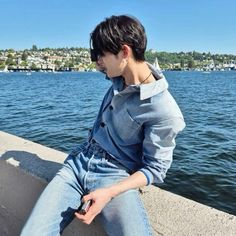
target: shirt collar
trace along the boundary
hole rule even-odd
[[[151,83],[136,85],[131,85],[127,87],[127,88],[123,90],[124,84],[124,80],[122,76],[110,78],[113,83],[113,87],[114,95],[120,94],[120,95],[133,92],[139,91],[140,93],[140,100],[143,100],[151,97],[162,92],[167,89],[168,89],[168,83],[165,78],[165,77],[161,71],[155,68],[150,64],[146,62],[153,74],[156,79],[157,80]]]

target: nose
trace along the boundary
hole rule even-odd
[[[104,63],[102,57],[100,56],[97,57],[96,66],[102,69],[104,67]]]
[[[98,55],[97,58],[97,62],[99,65],[104,63],[103,62],[102,56]]]

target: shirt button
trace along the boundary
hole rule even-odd
[[[111,110],[113,110],[113,106],[110,105],[109,108]]]
[[[101,127],[105,127],[105,123],[103,122],[101,122],[100,125]]]

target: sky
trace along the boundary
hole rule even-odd
[[[0,49],[7,49],[12,48],[16,50],[28,49],[35,45],[39,48],[52,47],[50,48],[65,47],[89,47],[89,36],[92,31],[99,22],[112,15],[128,14],[137,17],[145,27],[148,40],[147,49],[153,49],[157,51],[176,52],[188,52],[190,51],[233,54],[236,55],[236,13],[235,15],[236,4],[236,0],[126,0],[39,0],[0,0]]]

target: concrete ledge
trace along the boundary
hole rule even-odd
[[[22,227],[38,197],[48,182],[54,175],[60,167],[67,155],[66,154],[26,140],[0,131],[0,236],[15,236],[19,234]],[[168,192],[155,187],[146,187],[142,198],[149,214],[150,219],[155,235],[178,236],[193,235],[226,236],[231,236],[236,235],[236,216],[231,215]],[[77,220],[74,220],[71,225],[67,228],[63,235],[70,236],[74,235],[101,236],[105,235],[104,231],[97,220],[89,226],[84,225]]]

